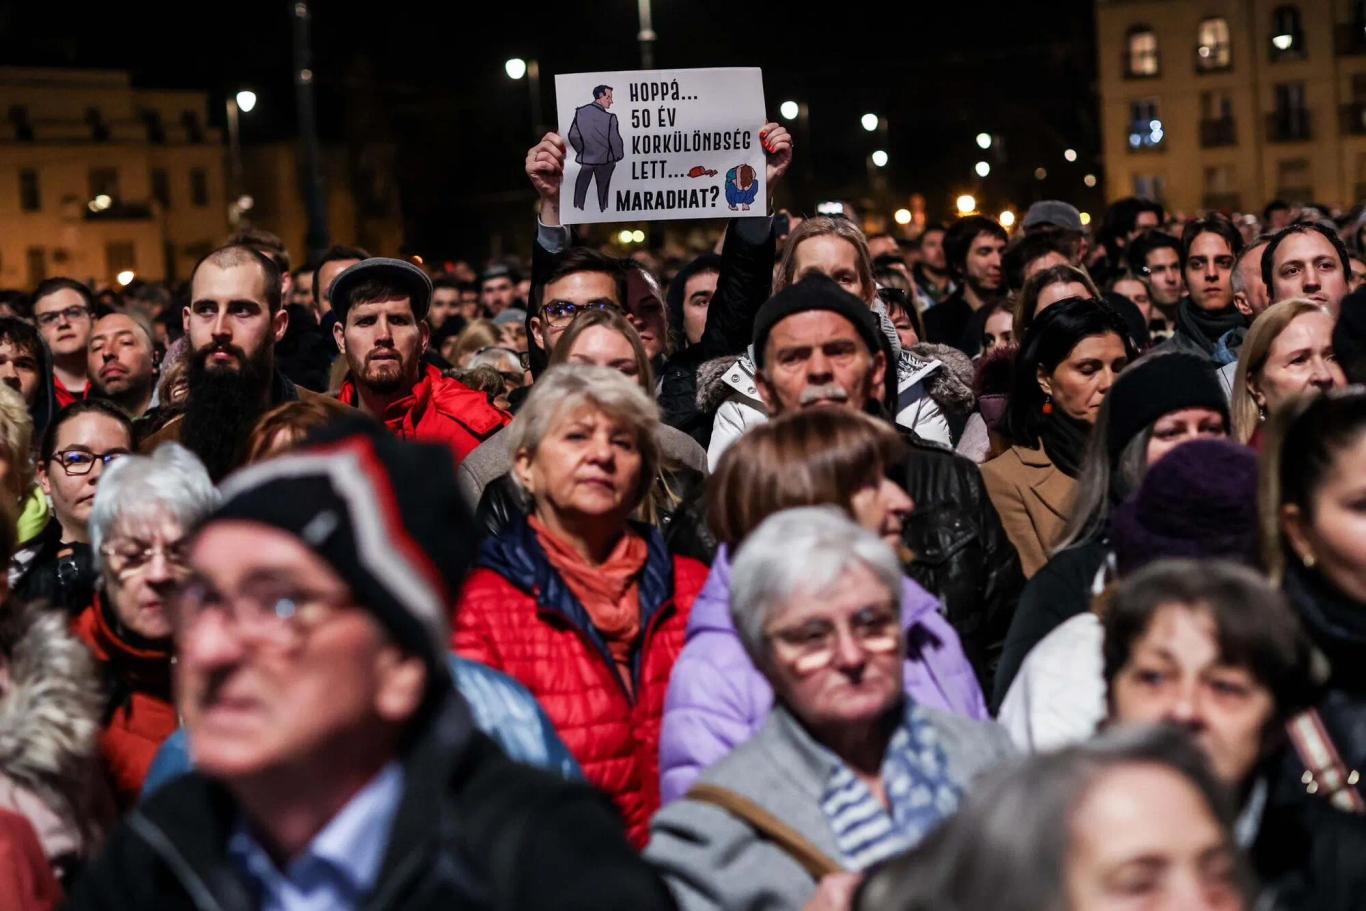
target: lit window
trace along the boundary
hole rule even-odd
[[[1165,128],[1159,114],[1157,99],[1140,99],[1130,103],[1129,145],[1132,150],[1155,149],[1162,147],[1165,137]]]
[[[1210,71],[1228,68],[1231,64],[1231,53],[1230,30],[1227,20],[1223,18],[1210,18],[1201,22],[1198,29],[1196,67],[1202,71]]]
[[[1160,70],[1157,38],[1155,32],[1147,26],[1137,26],[1129,31],[1127,41],[1127,75],[1140,77],[1157,76]]]

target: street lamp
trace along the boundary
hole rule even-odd
[[[898,208],[895,212],[893,216],[895,222],[899,225],[908,225],[912,220],[912,214],[909,209],[903,208]]]
[[[1071,148],[1066,148],[1063,154],[1066,161],[1070,163],[1076,161],[1078,156],[1076,151]]]
[[[879,118],[877,114],[871,113],[865,113],[861,118],[861,124],[864,130],[869,132],[873,132],[877,130],[879,123]]]
[[[230,156],[229,221],[235,228],[240,222],[243,209],[236,203],[243,192],[243,167],[240,134],[240,113],[251,113],[257,102],[257,94],[244,88],[225,100],[229,136]]]
[[[888,163],[889,157],[886,151],[880,149],[872,152],[871,157],[872,163],[879,168],[885,167]]]
[[[800,113],[800,105],[795,101],[789,100],[781,103],[779,110],[781,116],[786,120],[791,121],[796,119]]]
[[[530,95],[533,136],[539,136],[542,130],[541,117],[541,98],[539,68],[539,63],[535,60],[524,60],[520,58],[511,58],[505,62],[504,69],[509,78],[515,81],[527,76]]]
[[[1015,223],[1016,217],[1013,211],[1009,210],[1003,210],[998,217],[998,222],[1005,228],[1010,229]]]
[[[976,135],[975,140],[977,145],[980,149],[985,150],[990,148],[992,144],[992,138],[990,134],[986,132],[980,132]]]
[[[1087,173],[1083,178],[1084,185],[1089,188],[1094,188],[1097,183],[1097,179],[1095,175],[1091,173]]]
[[[975,173],[980,177],[985,178],[990,174],[991,168],[989,163],[984,160],[980,160],[975,164],[974,169]]]
[[[976,202],[975,197],[970,194],[963,194],[956,197],[955,204],[957,210],[960,215],[967,215],[976,210]]]

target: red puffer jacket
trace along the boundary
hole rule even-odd
[[[392,403],[381,418],[390,432],[402,439],[448,445],[461,460],[511,420],[510,416],[490,404],[484,394],[442,374],[435,366],[424,364],[418,381],[409,395]],[[343,403],[355,406],[358,402],[358,394],[352,381],[347,378],[337,395]]]
[[[170,651],[159,645],[131,634],[120,635],[97,594],[93,604],[76,619],[73,630],[102,665],[111,695],[109,712],[100,739],[102,762],[121,811],[136,805],[145,778],[159,747],[178,727],[178,718],[172,699]]]
[[[689,610],[706,577],[707,567],[691,559],[671,556],[657,530],[637,528],[649,538],[649,556],[639,583],[642,637],[632,661],[634,699],[627,694],[605,642],[582,607],[549,562],[536,536],[523,519],[517,519],[502,536],[485,542],[475,571],[470,575],[461,594],[453,623],[453,648],[459,654],[507,673],[527,687],[541,704],[589,780],[612,797],[623,814],[631,841],[640,849],[648,839],[650,818],[660,805],[658,760],[663,701],[672,667],[683,646]]]

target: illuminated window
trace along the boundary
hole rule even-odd
[[[1126,72],[1130,77],[1150,77],[1159,75],[1160,70],[1158,46],[1156,34],[1152,29],[1146,26],[1135,26],[1128,32],[1127,41]]]
[[[1230,30],[1227,20],[1223,18],[1209,18],[1201,22],[1198,29],[1196,65],[1198,71],[1214,71],[1228,68],[1231,64],[1231,53]]]
[[[1297,7],[1292,5],[1282,5],[1273,10],[1270,43],[1270,60],[1293,59],[1302,59],[1305,55],[1304,41],[1300,13]]]

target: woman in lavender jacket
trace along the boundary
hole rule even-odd
[[[749,658],[736,633],[730,610],[730,554],[765,517],[789,507],[832,504],[846,510],[857,523],[880,535],[899,553],[902,520],[915,507],[905,492],[886,477],[886,468],[899,464],[900,441],[895,432],[874,419],[845,409],[819,408],[787,414],[750,431],[724,455],[711,481],[709,518],[722,544],[705,587],[693,605],[685,647],[675,666],[667,693],[661,740],[662,799],[666,803],[684,794],[703,770],[749,738],[766,719],[773,699],[771,688]],[[979,685],[957,635],[941,613],[937,600],[909,578],[903,580],[902,618],[907,650],[904,665],[905,692],[918,704],[975,719],[989,718]]]

